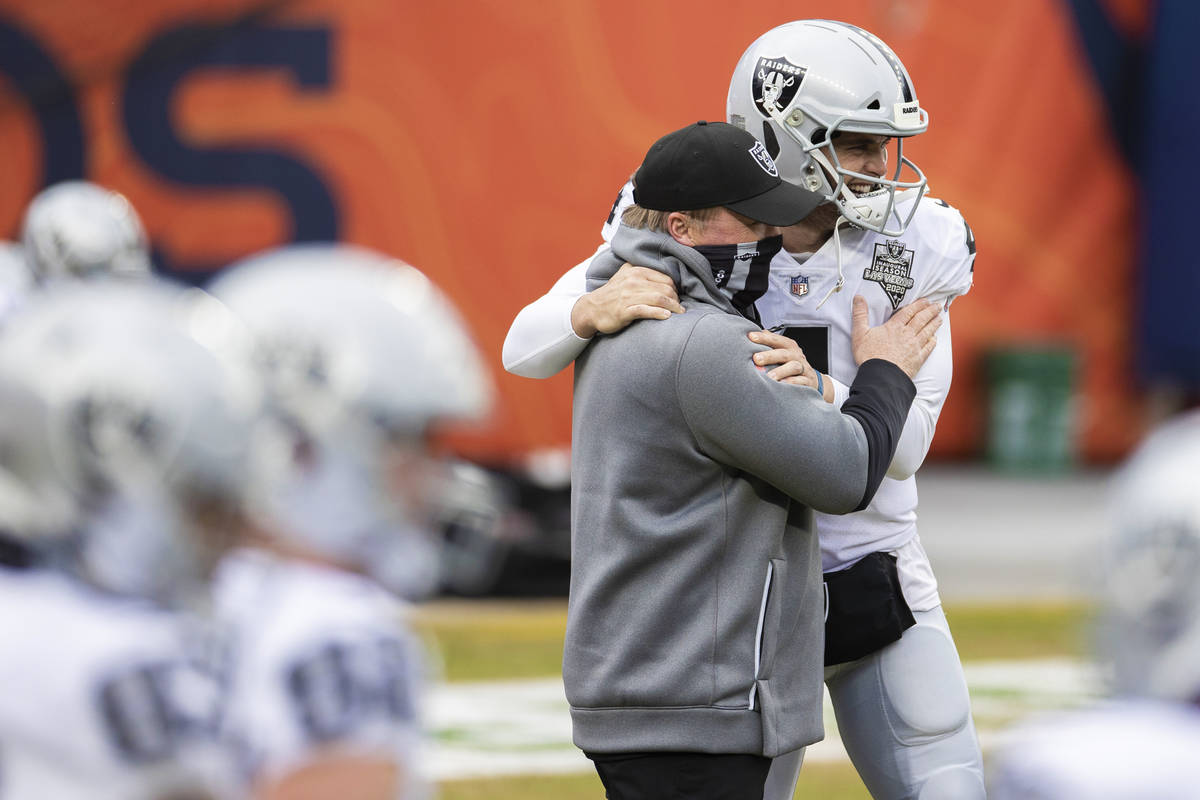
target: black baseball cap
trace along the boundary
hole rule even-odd
[[[683,211],[722,206],[759,222],[784,227],[798,223],[825,200],[823,196],[782,180],[767,148],[751,134],[728,123],[700,121],[662,137],[652,145],[634,176],[634,201],[643,208],[662,211]]]

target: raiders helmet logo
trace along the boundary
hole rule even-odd
[[[771,117],[770,111],[781,113],[790,105],[804,78],[806,69],[793,64],[785,58],[767,58],[763,57],[758,60],[754,75],[752,93],[756,107],[764,117]]]
[[[139,461],[153,459],[163,445],[161,426],[148,410],[138,407],[121,397],[107,397],[94,394],[82,398],[71,408],[71,422],[76,436],[83,445],[86,457],[117,463],[123,460]]]

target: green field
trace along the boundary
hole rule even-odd
[[[603,787],[595,774],[561,776],[538,776],[445,782],[440,786],[440,800],[546,800],[599,800],[604,797]],[[804,766],[797,787],[795,798],[819,798],[823,800],[871,800],[851,766],[837,764],[813,764]]]
[[[416,623],[438,653],[443,679],[450,682],[553,677],[559,674],[566,610],[565,601],[503,602],[444,601],[421,608]],[[1081,604],[1059,603],[1015,606],[971,605],[950,606],[945,609],[964,661],[1018,660],[1054,657],[1082,658],[1086,651],[1087,609]],[[603,789],[594,774],[523,776],[450,781],[440,784],[441,800],[590,800],[603,798]],[[811,763],[803,768],[796,796],[829,800],[870,800],[849,764]]]
[[[440,656],[445,681],[468,681],[547,677],[559,675],[566,618],[565,601],[501,602],[448,601],[429,605],[419,610],[416,627],[428,636]],[[1083,605],[1063,603],[1015,606],[952,606],[945,609],[963,661],[1041,658],[1051,656],[1082,656],[1086,651],[1086,609]]]

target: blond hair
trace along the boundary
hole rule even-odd
[[[636,204],[626,208],[622,215],[621,220],[624,225],[631,228],[649,230],[662,233],[668,233],[667,220],[671,212],[647,209]],[[719,207],[700,209],[680,212],[694,220],[701,229],[704,224],[715,216]]]

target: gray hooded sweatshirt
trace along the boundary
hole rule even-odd
[[[665,235],[622,226],[589,268],[589,289],[610,278],[625,261],[658,269],[674,278],[687,312],[662,321],[640,320],[615,335],[598,336],[576,361],[573,410],[572,477],[572,570],[563,672],[576,746],[593,753],[672,751],[780,755],[822,739],[823,591],[812,509],[839,514],[866,507],[885,472],[916,389],[898,366],[878,360],[864,363],[841,412],[809,388],[776,382],[751,361],[758,347],[745,335],[758,327],[737,312],[702,255]]]

